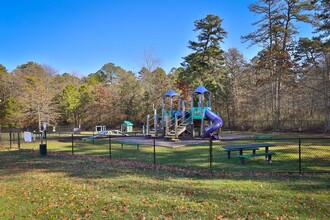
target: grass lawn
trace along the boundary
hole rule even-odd
[[[280,139],[275,138],[267,140],[249,140],[249,139],[233,141],[214,141],[213,146],[212,167],[213,173],[234,172],[299,172],[299,166],[300,164],[302,172],[330,172],[330,139],[302,139],[301,144],[301,155],[302,161],[299,165],[299,145],[298,139],[290,139],[283,137]],[[210,158],[209,143],[199,145],[183,147],[174,149],[163,147],[156,147],[156,165],[167,165],[209,171],[210,167],[209,158]],[[271,147],[270,151],[277,153],[273,157],[272,163],[266,163],[263,157],[254,157],[246,160],[246,164],[242,165],[236,157],[239,151],[233,152],[230,161],[227,157],[227,153],[222,148],[223,145],[230,145],[256,143],[261,143],[263,142],[269,143],[277,145],[275,147]],[[122,149],[120,144],[112,142],[111,154],[111,158],[129,161],[153,163],[154,161],[153,147],[143,145],[138,148],[133,145],[125,145]],[[109,147],[108,138],[93,141],[83,141],[78,137],[74,139],[74,155],[93,155],[109,157]],[[72,143],[70,137],[64,142],[59,142],[55,140],[49,140],[47,144],[48,150],[54,152],[62,152],[70,155],[72,152]],[[37,150],[40,142],[28,143],[21,142],[21,149],[33,149]],[[264,148],[260,148],[259,152],[264,152]],[[149,143],[152,144],[151,138]]]
[[[235,219],[243,218],[250,219],[284,219],[288,218],[311,219],[330,219],[330,175],[292,175],[288,176],[266,175],[227,174],[222,176],[212,177],[203,177],[163,171],[148,166],[137,168],[133,162],[125,162],[99,157],[81,155],[73,156],[66,154],[51,152],[45,157],[39,156],[38,151],[26,150],[10,150],[2,148],[0,152],[0,219],[145,219],[220,219],[224,218]]]

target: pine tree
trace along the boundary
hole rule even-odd
[[[215,15],[208,15],[204,18],[194,22],[195,27],[194,31],[199,32],[199,34],[197,37],[198,41],[189,41],[189,47],[193,52],[184,58],[184,62],[181,64],[185,71],[180,72],[180,83],[184,82],[186,84],[191,88],[193,88],[200,84],[202,84],[214,93],[218,92],[221,86],[221,81],[224,76],[224,71],[223,67],[224,61],[224,52],[221,48],[220,42],[221,44],[228,33],[222,28],[222,19]]]
[[[261,19],[253,24],[258,26],[257,30],[247,35],[242,37],[243,41],[250,41],[252,45],[257,44],[263,47],[262,51],[259,54],[259,58],[258,67],[268,70],[268,77],[260,76],[268,81],[272,100],[271,109],[273,114],[274,129],[276,130],[280,129],[281,110],[283,89],[284,85],[289,86],[290,83],[295,74],[292,70],[293,65],[292,56],[295,42],[294,41],[294,37],[298,32],[298,31],[295,25],[296,22],[311,22],[311,14],[308,13],[315,7],[309,1],[301,0],[258,0],[257,2],[250,5],[249,8],[251,12],[261,15]]]

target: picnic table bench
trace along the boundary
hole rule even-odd
[[[122,141],[117,143],[121,144],[121,148],[123,148],[124,145],[136,145],[138,150],[139,150],[139,146],[142,144],[134,142],[132,142]]]
[[[241,163],[244,164],[245,160],[245,159],[257,156],[266,156],[266,160],[270,163],[271,163],[272,155],[274,155],[277,153],[273,152],[268,152],[266,153],[257,153],[251,154],[237,155],[236,157],[240,159]]]
[[[253,137],[257,140],[264,139],[272,139],[272,136],[268,135],[260,135]]]
[[[88,138],[83,138],[83,141],[94,141],[96,139],[93,137],[86,137]]]
[[[252,150],[252,153],[255,153],[257,149],[258,151],[259,149],[259,147],[253,146],[247,146],[243,148],[240,146],[236,147],[233,145],[227,145],[229,146],[224,146],[222,147],[226,149],[223,151],[227,152],[227,156],[229,160],[231,157],[231,152],[234,151],[239,151],[241,156],[243,154],[243,150]]]
[[[276,154],[273,152],[269,152],[269,147],[277,146],[275,144],[263,143],[259,143],[258,144],[254,144],[234,145],[227,145],[223,146],[223,147],[227,153],[228,159],[230,159],[231,152],[234,151],[239,151],[239,156],[238,154],[237,158],[241,159],[241,162],[244,163],[244,159],[247,158],[258,156],[265,156],[265,159],[270,162],[271,162],[271,156]],[[260,150],[258,149],[262,147],[265,147],[265,152],[263,153],[256,153],[256,150]],[[243,151],[246,150],[252,150],[252,153],[243,155]]]

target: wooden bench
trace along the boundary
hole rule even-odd
[[[126,145],[136,145],[137,146],[137,150],[139,150],[139,146],[142,145],[140,143],[130,142],[119,142],[117,143],[121,144],[121,148],[123,149],[123,146]]]
[[[272,136],[266,135],[258,135],[260,136],[255,136],[256,141],[257,140],[264,139],[272,139]]]
[[[272,155],[274,155],[277,153],[273,152],[268,152],[264,153],[255,153],[251,154],[237,155],[236,157],[240,159],[241,163],[243,164],[246,158],[247,159],[252,157],[261,156],[266,156],[267,161],[270,163],[271,163]]]

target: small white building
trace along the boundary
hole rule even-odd
[[[104,125],[98,125],[95,127],[95,131],[97,132],[101,132],[106,130],[106,126]]]
[[[121,125],[121,132],[133,132],[133,123],[129,121],[124,121]]]

